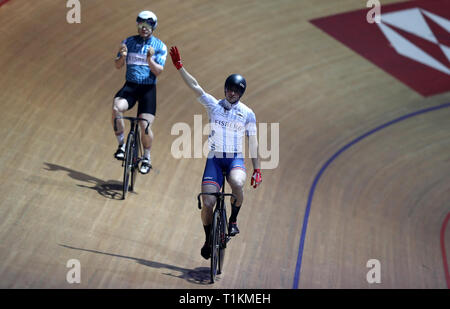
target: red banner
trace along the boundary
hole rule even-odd
[[[381,5],[380,23],[368,21],[374,17],[374,7],[312,20],[310,22],[399,80],[424,96],[428,96],[450,91],[450,0],[420,0],[388,5]]]

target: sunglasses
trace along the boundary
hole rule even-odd
[[[147,23],[145,22],[141,22],[143,23],[138,23],[138,28],[142,30],[143,27],[145,27],[150,30],[153,30],[153,27]]]
[[[143,19],[139,17],[137,19],[137,23],[140,24],[147,24],[153,28],[155,26],[156,22],[153,18],[145,19]]]

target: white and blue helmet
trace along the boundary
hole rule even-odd
[[[152,26],[152,32],[157,26],[157,17],[153,12],[149,11],[143,11],[139,13],[139,14],[136,21],[139,23],[145,22]]]

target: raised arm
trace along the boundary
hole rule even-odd
[[[176,46],[175,47],[171,47],[170,52],[171,57],[174,65],[180,73],[181,76],[186,85],[191,89],[192,89],[197,96],[198,97],[204,94],[204,91],[193,76],[189,74],[185,68],[183,66],[179,52]]]

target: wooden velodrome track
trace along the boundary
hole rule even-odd
[[[380,130],[343,151],[324,169],[326,162],[344,146],[377,127],[412,112],[450,102],[449,92],[425,98],[313,26],[309,20],[342,12],[365,8],[366,0],[323,1],[299,0],[270,1],[210,0],[181,1],[99,0],[81,1],[81,24],[67,24],[65,1],[42,0],[38,1],[12,0],[0,7],[0,107],[0,131],[3,143],[0,149],[0,288],[195,288],[319,288],[447,288],[441,246],[450,247],[450,227],[442,230],[450,205],[450,108],[444,108],[415,116]],[[117,146],[110,124],[112,97],[124,82],[124,70],[117,71],[112,62],[122,39],[136,33],[135,16],[142,9],[150,9],[157,14],[160,23],[155,34],[169,46],[178,45],[185,66],[207,91],[218,97],[223,96],[223,81],[228,74],[239,72],[247,78],[248,89],[243,99],[255,112],[259,123],[279,123],[279,163],[277,168],[263,170],[263,184],[256,190],[250,187],[250,174],[245,189],[245,203],[239,217],[241,234],[233,239],[228,247],[224,273],[214,285],[208,284],[208,262],[199,257],[204,235],[195,198],[199,190],[205,159],[176,159],[171,154],[171,145],[177,136],[171,135],[173,124],[185,122],[194,127],[194,115],[208,116],[183,83],[168,57],[164,71],[158,80],[158,105],[152,154],[154,169],[149,176],[138,175],[137,192],[120,201],[122,168],[112,156]],[[68,284],[66,262],[77,258],[81,264],[81,284]],[[381,284],[369,284],[366,279],[369,259],[378,259],[381,264]],[[305,220],[308,226],[300,255],[299,247]],[[311,188],[315,182],[314,200],[308,204]],[[251,172],[251,162],[246,159],[247,168]]]

